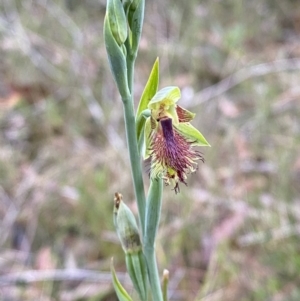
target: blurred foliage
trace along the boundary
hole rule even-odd
[[[300,120],[299,91],[300,71],[300,3],[296,0],[276,1],[266,0],[192,1],[166,0],[162,1],[146,1],[145,23],[136,68],[135,98],[137,103],[156,57],[160,56],[161,74],[161,88],[166,85],[178,85],[182,90],[181,104],[198,112],[194,125],[201,130],[213,147],[203,150],[206,162],[190,179],[188,187],[183,187],[178,195],[166,187],[157,251],[160,267],[170,269],[170,300],[243,301],[295,301],[300,299],[300,246],[299,242],[300,224]],[[63,269],[71,271],[75,267],[97,271],[101,275],[108,271],[110,258],[114,256],[116,271],[124,271],[124,259],[112,223],[113,192],[121,191],[127,204],[136,212],[124,134],[122,106],[108,67],[102,34],[105,1],[87,0],[2,0],[0,4],[0,278],[0,300],[117,300],[112,293],[110,281],[69,281],[3,285],[5,276],[35,269],[42,272],[48,269]],[[270,62],[274,62],[267,73],[258,73]],[[213,94],[221,85],[223,93]],[[287,67],[276,69],[279,62]]]

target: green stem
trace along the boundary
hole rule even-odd
[[[129,151],[134,188],[138,206],[140,224],[142,229],[142,237],[144,236],[145,222],[145,202],[146,202],[144,189],[144,185],[142,175],[141,162],[140,158],[136,132],[135,119],[133,95],[134,68],[136,56],[131,54],[131,49],[129,39],[125,40],[125,45],[127,52],[126,62],[127,68],[127,73],[128,87],[131,94],[130,99],[123,99],[124,108],[125,112],[125,120],[127,140]]]
[[[138,208],[139,214],[139,218],[142,231],[142,237],[144,236],[145,222],[145,205],[146,201],[145,198],[144,185],[142,176],[142,172],[141,163],[136,136],[136,131],[134,110],[132,97],[127,99],[123,99],[124,111],[124,115],[127,141],[129,152],[131,167],[132,175],[134,186],[135,194],[137,201]]]
[[[144,240],[144,253],[146,260],[148,269],[148,273],[150,285],[154,301],[163,301],[163,298],[160,281],[160,278],[157,265],[155,253],[155,240],[159,224],[161,211],[162,199],[162,194],[163,186],[162,179],[151,179],[151,183],[147,200],[146,217],[146,226]]]
[[[159,301],[163,301],[163,297],[161,287],[159,273],[158,273],[156,257],[155,255],[154,248],[144,248],[144,254],[146,259],[148,271],[148,275],[151,289],[152,296],[152,300]]]
[[[128,87],[131,94],[132,96],[133,94],[133,90],[134,72],[134,68],[136,57],[136,55],[133,55],[132,52],[130,43],[129,38],[125,41],[126,52],[127,51],[126,63],[127,67],[127,71]]]

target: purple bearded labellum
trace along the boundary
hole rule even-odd
[[[171,181],[175,185],[174,187],[175,193],[179,192],[179,182],[186,184],[187,174],[194,172],[198,165],[196,161],[199,160],[204,161],[202,154],[198,151],[193,149],[193,141],[189,141],[173,127],[171,118],[164,118],[159,121],[158,130],[153,132],[151,147],[151,174],[156,177],[161,176],[167,185],[169,185]]]

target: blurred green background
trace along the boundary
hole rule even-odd
[[[300,48],[300,2],[296,0],[208,1],[146,0],[145,22],[135,72],[135,98],[136,106],[156,57],[160,58],[160,87],[177,84],[182,90],[181,105],[197,113],[194,124],[205,136],[213,147],[203,149],[205,161],[176,196],[169,186],[165,189],[161,225],[156,246],[160,271],[166,268],[170,271],[169,300],[216,301],[296,301],[300,300]],[[133,291],[125,274],[124,258],[112,224],[113,194],[117,191],[122,193],[127,204],[136,212],[125,139],[122,106],[108,66],[102,34],[105,0],[0,0],[0,300],[59,300],[63,301],[116,300],[108,275],[111,256],[128,290]],[[45,276],[48,270],[60,273],[61,279]],[[79,269],[79,278],[72,277],[75,268]],[[83,272],[97,272],[95,278]],[[145,182],[148,187],[148,178],[145,171]]]

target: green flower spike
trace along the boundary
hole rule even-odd
[[[198,165],[196,161],[200,160],[204,162],[202,154],[193,147],[198,146],[210,146],[202,134],[189,123],[194,117],[194,114],[184,109],[176,104],[181,95],[178,87],[170,86],[158,91],[148,104],[148,107],[151,111],[151,116],[147,118],[145,125],[145,130],[144,134],[145,140],[145,150],[144,159],[150,159],[151,163],[150,174],[151,178],[163,178],[166,185],[172,184],[176,193],[180,191],[179,186],[179,182],[186,184],[187,175],[195,171]]]

